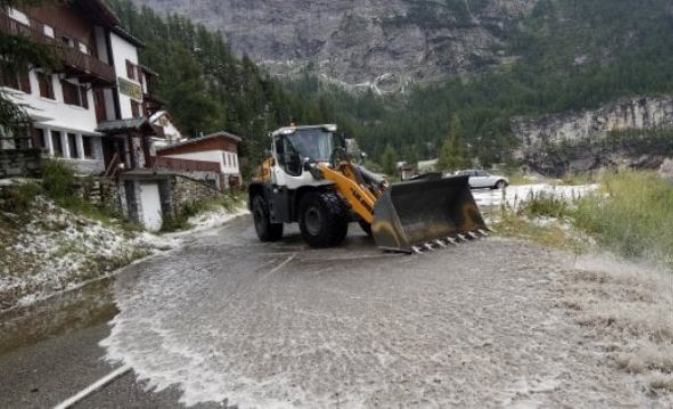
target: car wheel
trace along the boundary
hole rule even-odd
[[[501,180],[497,182],[495,186],[496,189],[501,190],[507,187],[508,185],[506,181],[502,180]]]
[[[302,198],[299,208],[299,221],[301,233],[303,238],[311,247],[318,248],[332,247],[341,244],[347,235],[350,216],[348,209],[342,199],[334,192],[321,192],[309,193]]]
[[[283,235],[283,224],[272,223],[270,219],[269,209],[268,208],[265,199],[260,195],[256,195],[253,199],[252,211],[254,224],[258,238],[263,242],[274,242],[280,240]]]

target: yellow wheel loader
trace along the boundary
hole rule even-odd
[[[470,190],[467,176],[443,178],[441,174],[422,177],[417,180],[390,185],[381,177],[354,163],[346,149],[347,141],[338,135],[336,125],[284,127],[270,134],[271,150],[249,187],[249,205],[253,216],[256,233],[261,241],[277,241],[282,238],[284,223],[299,223],[303,239],[313,248],[337,246],[347,237],[349,223],[356,221],[372,236],[377,246],[383,250],[408,253],[419,252],[487,234],[487,228]]]

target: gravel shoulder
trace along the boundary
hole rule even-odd
[[[578,280],[582,275],[576,259],[523,242],[493,238],[419,256],[402,256],[379,253],[362,235],[352,234],[344,248],[320,251],[308,250],[293,230],[284,242],[271,245],[257,243],[248,217],[240,218],[222,228],[199,235],[192,242],[161,259],[131,267],[116,283],[115,300],[120,312],[111,323],[111,335],[102,342],[110,362],[131,364],[139,378],[155,391],[179,388],[183,405],[226,400],[243,408],[255,407],[324,408],[419,407],[527,408],[542,407],[604,408],[670,407],[671,400],[664,388],[653,388],[647,374],[666,377],[665,367],[644,366],[637,375],[616,354],[630,352],[631,339],[640,342],[640,334],[624,340],[620,350],[605,343],[610,335],[599,329],[610,321],[581,321],[591,315],[591,287],[603,283]],[[654,320],[652,326],[666,325],[668,321]],[[622,302],[618,292],[612,302]],[[644,291],[661,291],[647,286]]]

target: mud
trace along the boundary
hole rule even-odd
[[[520,241],[490,239],[418,256],[400,256],[381,253],[362,235],[352,234],[343,248],[319,251],[306,249],[294,230],[284,242],[271,245],[258,243],[247,217],[198,237],[189,245],[149,264],[135,266],[115,283],[114,298],[120,312],[112,322],[111,335],[102,342],[111,361],[127,364],[156,391],[176,385],[183,391],[181,401],[188,405],[225,399],[241,408],[387,408],[391,407],[522,408],[611,408],[663,407],[669,402],[642,391],[610,358],[600,337],[593,337],[572,317],[558,290],[564,278],[573,275],[572,262],[557,254]]]

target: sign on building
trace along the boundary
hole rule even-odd
[[[143,101],[142,100],[142,90],[140,85],[121,77],[118,77],[119,91],[120,93],[129,97],[139,102]]]

